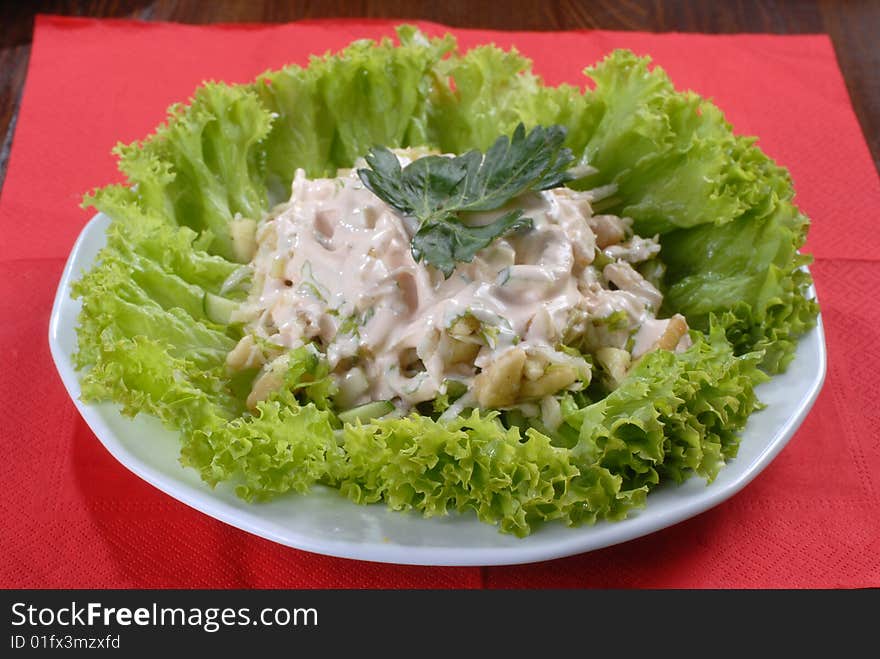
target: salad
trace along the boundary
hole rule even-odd
[[[115,401],[126,415],[153,414],[181,435],[181,462],[213,486],[225,482],[247,500],[260,501],[326,484],[357,503],[377,503],[430,515],[473,511],[479,519],[521,536],[554,519],[570,525],[623,518],[657,486],[697,476],[711,481],[737,451],[740,430],[761,405],[753,389],[791,362],[798,337],[814,324],[818,309],[807,293],[811,280],[800,252],[809,222],[795,207],[789,175],[758,149],[754,139],[735,135],[718,108],[691,92],[677,92],[663,70],[622,49],[585,71],[593,88],[545,87],[523,56],[487,45],[460,54],[453,38],[429,39],[410,26],[399,27],[397,43],[358,41],[339,53],[264,74],[248,85],[205,84],[146,140],[115,149],[128,182],[94,190],[83,202],[111,217],[106,247],[73,289],[82,302],[76,358],[84,401]]]

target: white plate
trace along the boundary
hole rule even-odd
[[[212,489],[200,481],[195,471],[183,468],[178,461],[178,436],[162,427],[156,419],[142,415],[133,420],[121,415],[114,404],[83,404],[71,357],[76,347],[76,321],[80,304],[70,298],[70,285],[91,265],[104,242],[109,218],[99,214],[85,227],[71,253],[60,282],[50,319],[49,336],[51,351],[62,380],[79,411],[104,446],[124,466],[165,493],[206,514],[241,529],[285,545],[317,553],[372,561],[424,565],[495,565],[524,563],[573,555],[637,538],[697,515],[734,495],[764,469],[786,444],[809,411],[823,383],[826,370],[826,352],[821,317],[816,327],[800,340],[796,356],[787,372],[758,387],[758,395],[769,406],[751,417],[745,429],[737,458],[724,467],[712,485],[694,477],[681,486],[664,486],[650,493],[646,507],[633,512],[627,520],[573,528],[550,523],[523,539],[499,533],[495,527],[479,522],[475,516],[454,515],[426,520],[417,514],[392,512],[382,505],[361,506],[347,501],[334,490],[319,487],[308,496],[290,495],[265,504],[248,504],[237,498],[229,487]]]

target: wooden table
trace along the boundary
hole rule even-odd
[[[876,165],[880,167],[880,0],[776,0],[701,1],[691,0],[660,1],[612,0],[543,2],[455,0],[393,0],[325,1],[249,0],[243,1],[173,0],[0,0],[0,136],[4,137],[0,151],[0,183],[1,187],[14,134],[16,116],[27,67],[35,13],[175,21],[189,23],[240,22],[285,22],[305,18],[336,17],[357,17],[420,18],[459,27],[498,29],[558,30],[584,28],[655,31],[687,31],[713,33],[764,32],[785,34],[804,33],[826,33],[830,35],[857,114]]]

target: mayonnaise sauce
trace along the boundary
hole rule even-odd
[[[568,364],[589,381],[589,367],[584,360],[559,350],[563,337],[572,332],[574,319],[604,319],[619,311],[626,315],[623,328],[605,338],[622,344],[634,336],[634,356],[648,350],[664,331],[666,321],[653,318],[662,300],[660,293],[629,264],[653,257],[660,248],[655,239],[632,237],[629,219],[592,215],[589,193],[562,188],[524,195],[512,205],[493,213],[472,214],[470,221],[481,224],[516,206],[534,221],[532,230],[498,239],[467,263],[458,263],[449,279],[436,269],[414,261],[410,240],[417,227],[413,218],[405,218],[364,187],[354,171],[334,179],[307,179],[303,170],[296,170],[290,201],[276,208],[257,228],[253,291],[236,315],[248,323],[248,332],[288,349],[314,341],[325,353],[348,406],[374,400],[393,400],[403,409],[443,394],[449,381],[456,380],[471,388],[477,374],[515,346],[543,364]],[[592,265],[597,249],[604,249],[608,263],[601,271]]]

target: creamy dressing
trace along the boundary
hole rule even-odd
[[[589,366],[584,359],[559,349],[563,341],[574,336],[588,348],[629,346],[634,358],[653,348],[667,331],[670,321],[655,319],[662,295],[630,265],[654,257],[660,249],[657,240],[632,236],[629,219],[591,214],[591,193],[560,188],[521,196],[510,206],[493,213],[473,214],[469,220],[480,225],[517,206],[533,221],[534,229],[495,240],[469,263],[459,263],[448,279],[439,270],[414,261],[410,244],[416,226],[365,188],[354,171],[334,179],[309,179],[297,169],[289,202],[278,207],[257,227],[253,287],[249,299],[236,313],[238,320],[247,322],[248,333],[288,350],[313,341],[325,354],[347,407],[374,400],[393,400],[401,410],[444,393],[452,380],[467,387],[466,401],[474,401],[474,385],[497,386],[498,376],[477,378],[499,362],[514,362],[523,383],[512,396],[543,398],[558,391],[541,391],[565,381],[561,388],[578,388],[589,382]],[[603,331],[595,322],[615,315],[619,322]],[[598,250],[604,250],[605,265],[601,270],[593,265]],[[253,363],[253,338],[244,337],[248,347],[247,364]],[[672,345],[687,347],[687,333]],[[476,400],[495,400],[484,392]],[[497,398],[509,405],[514,398]],[[548,400],[541,408],[554,409]]]

